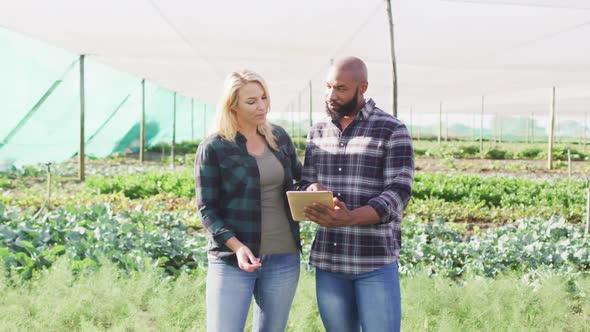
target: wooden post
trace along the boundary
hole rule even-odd
[[[439,126],[438,137],[438,141],[439,145],[441,144],[442,134],[442,101],[440,102],[439,111]]]
[[[572,175],[572,166],[571,155],[571,151],[568,147],[568,176],[571,177]]]
[[[176,133],[176,118],[177,98],[177,94],[178,93],[174,92],[173,98],[173,124],[172,133],[171,154],[171,162],[172,160],[171,167],[174,168],[175,166],[175,153]]]
[[[142,79],[142,104],[141,108],[140,131],[140,137],[139,160],[142,164],[145,160],[145,135],[146,137],[145,128],[145,79]]]
[[[482,159],[484,158],[483,149],[483,132],[484,112],[484,108],[485,102],[483,94],[482,96],[481,110],[480,127],[480,158]]]
[[[552,168],[552,158],[554,134],[555,116],[555,88],[554,86],[552,90],[551,107],[549,125],[548,149],[548,163],[547,165],[549,170],[553,169]]]
[[[79,158],[79,181],[85,181],[85,63],[85,55],[80,55],[79,60],[80,64],[79,65],[80,74],[79,81],[80,112],[79,152],[78,156]]]
[[[392,67],[392,81],[393,85],[392,98],[393,116],[397,117],[398,114],[397,109],[397,80],[396,59],[395,55],[394,32],[394,26],[392,12],[391,4],[391,0],[386,0],[386,9],[388,17],[389,23],[390,48]]]

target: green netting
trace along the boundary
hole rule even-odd
[[[79,148],[80,126],[80,65],[78,56],[0,28],[0,86],[1,96],[0,111],[2,115],[0,125],[0,169],[34,163],[64,161],[76,155]],[[85,132],[86,152],[88,156],[103,157],[116,152],[130,153],[139,151],[140,126],[142,107],[142,79],[114,70],[87,57],[84,62],[85,88]],[[213,118],[214,109],[197,100],[180,95],[149,82],[145,82],[146,140],[148,146],[162,142],[172,143],[174,108],[176,102],[176,142],[201,139]]]
[[[0,170],[10,166],[52,161],[64,161],[76,155],[79,147],[80,90],[79,85],[79,56],[0,28]],[[142,80],[96,62],[91,55],[85,59],[85,130],[86,152],[89,156],[103,157],[116,152],[138,153],[142,105],[145,97],[146,146],[164,143],[180,142],[199,139],[209,132],[214,118],[214,108],[196,99],[186,97],[147,81],[143,95]],[[548,140],[549,107],[524,105],[518,114],[495,113],[487,108],[483,120],[483,136],[485,140],[525,142],[543,142]],[[409,127],[414,138],[427,138],[436,139],[439,134],[447,139],[478,140],[480,134],[481,114],[476,105],[471,113],[461,112],[453,113],[452,108],[445,108],[441,118],[436,109],[421,110],[412,114],[400,109],[399,116]],[[273,108],[269,116],[272,121],[281,125],[294,136],[305,135],[309,127],[308,96],[307,89],[283,109]],[[574,107],[558,98],[556,116],[555,141],[586,143],[588,131],[588,116],[568,116],[559,112]],[[314,111],[314,123],[325,117],[318,104]],[[501,110],[499,103],[495,109]]]
[[[467,140],[479,140],[481,131],[484,140],[514,142],[547,142],[549,135],[549,111],[539,112],[528,115],[484,114],[482,124],[482,118],[479,112],[471,114],[442,114],[442,120],[439,113],[415,113],[403,112],[399,114],[400,119],[406,123],[414,139],[437,139],[439,134],[444,139]],[[586,117],[561,115],[555,119],[554,130],[554,141],[569,142],[583,144],[589,133]]]

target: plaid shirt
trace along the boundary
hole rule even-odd
[[[380,217],[380,223],[368,226],[352,226],[332,228],[318,227],[312,247],[310,261],[315,267],[332,272],[355,274],[370,272],[390,263],[398,260],[401,247],[401,223],[403,212],[411,196],[414,173],[413,149],[411,138],[404,124],[395,118],[376,107],[373,99],[367,99],[365,104],[352,123],[343,132],[338,125],[329,120],[314,125],[308,136],[304,163],[303,176],[304,181],[323,184],[351,210],[367,205],[373,207]]]
[[[255,158],[248,153],[246,146],[246,138],[238,132],[235,142],[230,142],[217,135],[210,136],[199,145],[195,159],[195,182],[197,206],[201,216],[202,224],[210,235],[208,247],[209,253],[220,258],[229,263],[237,264],[235,254],[224,244],[227,240],[234,236],[248,247],[258,257],[261,240],[261,194],[259,169]],[[285,130],[278,126],[273,126],[273,132],[277,139],[280,151],[272,151],[284,167],[284,190],[297,190],[294,186],[294,180],[300,180],[302,166],[297,156],[294,145]],[[291,215],[287,212],[291,231],[297,247],[301,250],[299,228],[299,224],[292,220]],[[289,211],[285,193],[284,201],[285,209]]]

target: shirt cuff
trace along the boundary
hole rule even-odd
[[[380,223],[382,224],[390,222],[390,212],[387,204],[382,201],[378,198],[374,198],[370,200],[366,204],[370,206],[376,211],[380,218]]]
[[[229,230],[227,230],[214,236],[214,240],[218,243],[223,245],[231,238],[235,236],[234,232]]]

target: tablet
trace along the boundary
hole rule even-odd
[[[292,216],[295,221],[303,221],[308,220],[303,213],[304,207],[311,205],[315,202],[321,203],[329,206],[333,206],[333,196],[331,191],[287,191],[287,196]]]

